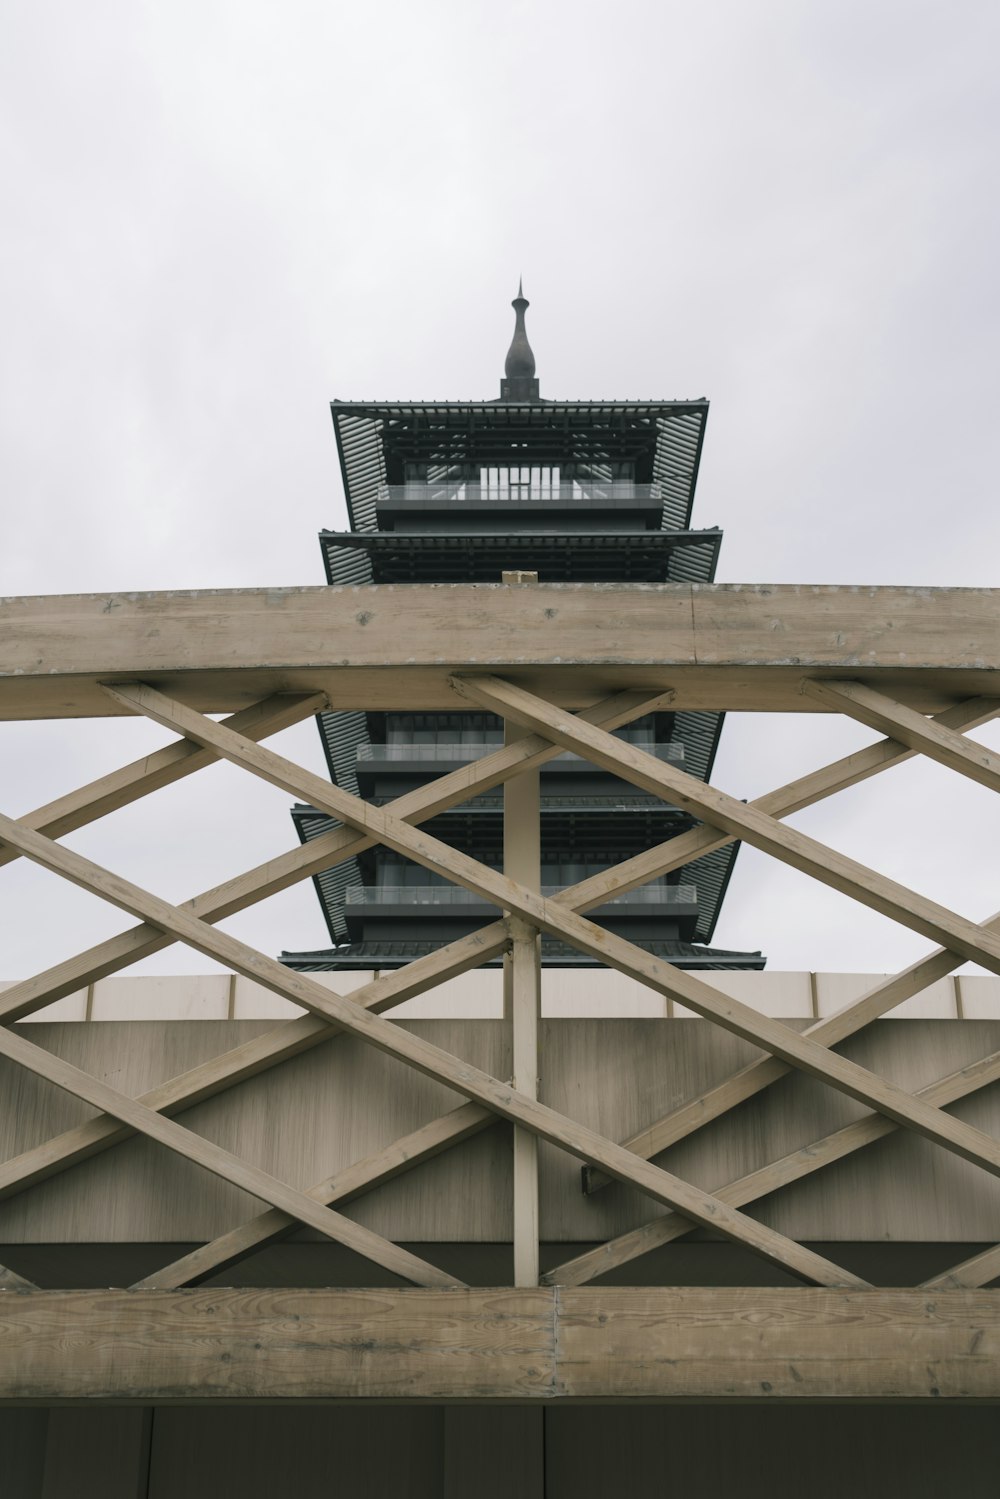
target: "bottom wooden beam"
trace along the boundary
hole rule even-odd
[[[0,1294],[0,1403],[169,1404],[319,1401],[451,1402],[850,1401],[1000,1401],[1000,1291],[948,1291],[716,1288],[584,1288],[343,1290],[211,1289],[172,1291],[11,1291]]]

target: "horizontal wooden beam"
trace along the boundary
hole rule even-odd
[[[17,598],[0,601],[0,718],[103,716],[120,710],[100,693],[101,680],[143,679],[204,712],[234,711],[273,692],[326,692],[336,707],[447,709],[459,706],[449,680],[456,671],[511,674],[523,685],[570,706],[580,706],[617,688],[676,689],[678,708],[727,708],[760,711],[824,711],[824,705],[800,693],[807,676],[860,678],[924,713],[939,711],[957,698],[1000,691],[1000,594],[995,590],[663,584],[539,584],[530,589],[498,585],[376,585],[359,588],[292,588]]]
[[[45,1291],[0,1293],[0,1403],[171,1404],[303,1401],[559,1403],[721,1401],[995,1401],[1000,1398],[1000,1291],[925,1291],[711,1288],[670,1288],[394,1290],[268,1289]]]

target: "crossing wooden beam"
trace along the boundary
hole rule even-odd
[[[853,1122],[717,1189],[718,1195],[734,1205],[744,1206],[814,1173],[893,1133],[899,1126],[885,1116],[873,1113]],[[687,1234],[694,1227],[675,1214],[666,1214],[555,1267],[542,1277],[544,1284],[581,1285]],[[995,1052],[920,1089],[915,1096],[942,1108],[1000,1080],[1000,1052]],[[954,1271],[927,1284],[982,1285],[994,1277],[988,1273],[980,1280],[961,1280]],[[1000,1275],[1000,1252],[993,1250],[987,1252],[993,1256],[994,1275]]]
[[[953,912],[730,795],[593,726],[572,722],[572,716],[512,683],[495,678],[473,677],[456,680],[456,689],[469,700],[493,712],[506,714],[536,732],[548,734],[559,744],[646,791],[666,799],[876,911],[1000,974],[1000,938]],[[261,749],[255,752],[264,757],[271,752]]]
[[[227,759],[372,834],[388,846],[545,931],[565,938],[587,954],[676,999],[765,1049],[995,1174],[1000,1175],[1000,1143],[872,1073],[663,961],[404,822],[387,809],[372,806],[267,749],[258,746],[142,684],[110,689],[162,724],[215,747]],[[491,707],[504,702],[511,717],[533,728],[539,723],[556,740],[609,764],[621,763],[621,774],[655,783],[663,763],[515,688],[495,681],[474,683],[469,694]],[[1000,952],[999,940],[937,906],[936,923],[961,932],[961,943],[983,953]],[[29,856],[60,873],[71,867],[0,817],[0,836],[34,849]],[[205,951],[212,951],[212,937],[174,909],[164,923]],[[820,867],[842,857],[807,839],[814,850],[809,859]],[[775,819],[763,818],[779,848],[791,832]],[[672,772],[714,798],[723,796],[680,772]],[[894,902],[907,901],[911,893],[893,884]],[[875,882],[883,878],[850,861],[845,862]],[[131,908],[151,897],[132,888]],[[922,924],[933,904],[913,896],[922,905]],[[81,882],[93,889],[93,874],[80,873]],[[738,811],[732,819],[750,810],[727,796]],[[346,1028],[357,1029],[360,1018],[354,1015]],[[622,1177],[621,1169],[605,1169],[608,1175]],[[459,1087],[468,1097],[486,1098]]]
[[[803,683],[803,692],[823,704],[896,739],[910,748],[995,791],[1000,789],[1000,755],[940,723],[929,719],[862,682],[832,682],[810,680]]]
[[[863,1284],[850,1272],[718,1202],[710,1194],[634,1156],[620,1146],[441,1049],[397,1027],[165,901],[0,814],[0,836],[38,864],[175,935],[189,945],[283,996],[312,1010],[446,1086],[622,1180],[801,1277],[819,1284]],[[1000,1148],[976,1131],[958,1132],[958,1125],[943,1114],[935,1131],[964,1152],[972,1148],[985,1164],[995,1152],[1000,1172]],[[172,1123],[151,1110],[139,1110],[130,1118],[120,1094],[110,1107],[97,1101],[97,1106],[157,1138],[161,1127]],[[545,901],[503,876],[498,876],[510,900],[500,900],[531,920]],[[423,836],[379,809],[371,809],[395,839]],[[275,1202],[300,1218],[320,1210],[297,1192],[295,1207]],[[217,730],[230,753],[229,731],[215,725],[199,731],[213,739]],[[462,858],[434,839],[427,843],[446,851],[446,860]],[[3,1047],[9,1049],[12,1032],[0,1030]],[[31,1058],[31,1067],[45,1075],[40,1058]],[[468,860],[485,878],[493,872]],[[562,919],[592,926],[583,918],[566,916]],[[367,807],[358,798],[347,798],[361,808]],[[243,741],[249,753],[260,749]],[[274,1201],[272,1186],[264,1198]],[[360,1251],[377,1258],[372,1248]]]

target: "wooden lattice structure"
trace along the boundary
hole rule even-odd
[[[29,599],[5,603],[0,651],[0,718],[146,715],[177,736],[163,749],[18,820],[0,815],[0,862],[25,857],[123,909],[140,924],[3,992],[0,1053],[100,1111],[93,1119],[0,1166],[0,1194],[14,1194],[140,1132],[262,1200],[267,1210],[121,1292],[42,1291],[7,1273],[0,1392],[4,1400],[247,1398],[565,1399],[998,1397],[999,1292],[982,1289],[1000,1273],[1000,1245],[916,1288],[877,1291],[851,1272],[742,1212],[748,1204],[899,1129],[911,1130],[991,1174],[1000,1176],[1000,1141],[945,1112],[948,1105],[1000,1079],[1000,1051],[912,1093],[837,1053],[838,1043],[970,959],[1000,975],[1000,916],[982,923],[954,913],[784,824],[784,817],[919,754],[1000,791],[1000,759],[963,732],[1000,714],[1000,613],[994,592],[577,585],[495,585]],[[928,938],[935,949],[846,1008],[802,1032],[754,1010],[588,920],[587,911],[737,837]],[[539,932],[549,933],[759,1047],[766,1056],[622,1142],[604,1137],[538,1099]],[[463,1105],[303,1192],[187,1128],[175,1115],[341,1033],[349,1033],[465,1097]],[[11,1023],[175,941],[187,944],[308,1011],[135,1099],[37,1046]],[[216,922],[379,842],[498,907],[498,920],[343,997],[216,928]],[[61,846],[58,837],[221,758],[308,801],[341,824],[324,836],[176,906]],[[488,1127],[499,1116],[514,1125],[514,1286],[477,1290],[341,1212],[348,1201]],[[471,703],[503,717],[505,747],[378,808],[263,747],[266,736],[325,707],[452,707]],[[844,713],[887,737],[747,804],[614,736],[611,730],[661,706]],[[693,813],[697,828],[546,899],[539,891],[538,767],[565,750]],[[666,1147],[769,1086],[798,1068],[868,1107],[864,1118],[710,1194],[653,1163]],[[670,1212],[539,1277],[537,1143],[542,1139],[580,1158],[589,1193],[616,1178]],[[392,1023],[393,1006],[503,954],[514,1078],[495,1077]],[[206,1276],[286,1232],[303,1223],[403,1278],[414,1290],[197,1292]],[[591,1279],[689,1231],[698,1224],[796,1275],[802,1290],[594,1288]],[[506,802],[505,870],[497,872],[420,830],[431,815],[503,783]]]

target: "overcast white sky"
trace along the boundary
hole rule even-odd
[[[329,398],[495,396],[522,271],[543,394],[550,397],[707,396],[713,401],[694,523],[726,527],[719,581],[997,585],[999,195],[997,191],[999,8],[988,0],[905,0],[507,3],[383,0],[383,4],[5,0],[0,58],[0,160],[4,229],[0,252],[0,592],[13,594],[322,583],[317,529],[346,523],[327,404]],[[1000,908],[995,797],[941,770],[912,764],[796,819],[798,825],[975,918]],[[285,795],[218,766],[67,841],[162,894],[180,899],[293,842]],[[744,847],[715,942],[766,950],[773,967],[889,971],[925,951],[926,943]],[[0,726],[0,808],[19,813],[165,739],[144,722]],[[0,977],[19,977],[121,927],[122,915],[21,862],[0,871]],[[873,736],[831,720],[729,718],[715,780],[749,797]],[[265,951],[323,945],[326,933],[308,884],[228,924]],[[150,963],[159,972],[205,971],[208,960],[175,947]],[[272,742],[319,767],[311,724]]]

